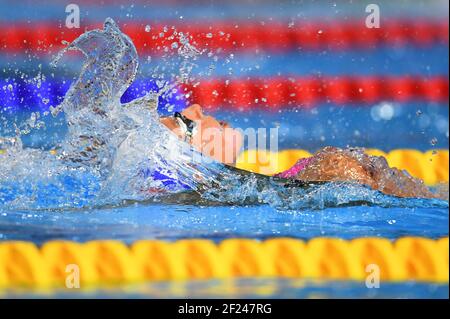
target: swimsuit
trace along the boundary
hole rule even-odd
[[[287,170],[282,172],[275,175],[276,177],[287,178],[292,178],[294,177],[301,171],[305,168],[313,161],[314,157],[310,157],[306,158],[303,158],[298,160],[295,165],[290,168]]]

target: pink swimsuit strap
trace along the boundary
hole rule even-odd
[[[294,177],[302,170],[312,162],[314,158],[313,157],[309,157],[307,158],[303,158],[298,160],[294,166],[287,170],[275,175],[276,177],[287,178],[292,178]]]

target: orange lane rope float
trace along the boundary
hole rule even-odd
[[[64,288],[70,267],[76,266],[79,271],[81,285],[90,286],[170,280],[212,279],[250,277],[297,278],[312,279],[364,281],[369,275],[367,271],[369,265],[378,267],[381,281],[420,281],[446,283],[449,277],[449,241],[448,237],[435,240],[417,237],[405,237],[392,242],[383,238],[359,238],[351,240],[345,240],[333,238],[314,238],[306,242],[301,240],[289,238],[276,238],[260,241],[249,239],[227,239],[217,244],[210,240],[202,239],[189,239],[170,242],[155,240],[140,240],[129,246],[119,241],[111,240],[102,240],[80,243],[65,241],[50,241],[39,247],[30,242],[8,241],[0,243],[0,288],[18,288],[23,287],[36,288],[43,287]]]

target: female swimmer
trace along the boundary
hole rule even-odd
[[[380,156],[370,156],[357,149],[341,149],[334,147],[326,147],[310,157],[301,159],[291,168],[274,176],[282,178],[302,181],[327,182],[337,181],[342,182],[353,182],[365,185],[373,189],[378,190],[386,194],[401,197],[434,198],[438,197],[431,192],[421,180],[413,177],[406,172],[389,166],[385,158]],[[186,108],[182,113],[176,113],[171,117],[161,117],[160,122],[173,132],[181,139],[186,141],[203,154],[227,165],[233,165],[243,142],[243,138],[239,130],[231,128],[229,124],[204,114],[202,108],[196,104]]]
[[[85,33],[72,42],[65,50],[81,50],[87,58],[78,80],[72,85],[62,104],[55,109],[64,109],[69,126],[68,140],[60,156],[73,162],[108,167],[114,156],[115,148],[108,146],[110,142],[120,140],[121,136],[117,136],[114,115],[120,98],[133,81],[137,73],[138,63],[137,51],[130,39],[121,32],[113,20],[109,18],[105,21],[103,30],[93,30]],[[407,172],[389,167],[384,158],[367,155],[357,150],[326,147],[309,158],[301,159],[290,169],[277,175],[281,179],[304,182],[312,181],[317,182],[340,181],[359,183],[388,194],[403,197],[414,197],[431,198],[436,197],[424,184],[421,180],[411,177]],[[186,141],[203,154],[227,165],[233,165],[243,142],[243,137],[238,130],[232,128],[226,123],[205,115],[199,105],[192,105],[180,113],[176,112],[173,116],[160,118],[160,122],[181,139]],[[128,103],[128,107],[148,102],[144,97]]]

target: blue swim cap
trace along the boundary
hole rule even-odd
[[[186,108],[188,104],[188,102],[184,94],[178,88],[174,87],[173,89],[163,93],[159,96],[158,107],[158,113],[162,116],[166,116],[174,114],[176,112],[180,112]],[[126,90],[121,99],[121,103],[126,103],[143,96],[149,92],[160,92],[161,83],[156,82],[160,80],[151,79],[149,80],[137,80]]]
[[[165,174],[160,171],[162,170],[146,168],[141,170],[141,175],[142,173],[143,178],[150,178],[154,180],[160,181],[162,185],[163,185],[165,190],[172,192],[177,192],[191,189],[189,186],[176,179]]]

